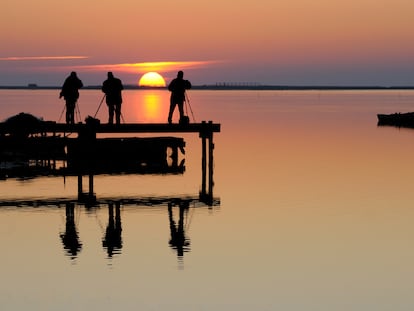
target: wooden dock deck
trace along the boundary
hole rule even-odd
[[[215,132],[220,132],[221,128],[221,125],[211,121],[198,123],[192,123],[184,125],[179,124],[157,123],[125,123],[117,125],[113,124],[93,124],[83,123],[73,124],[57,123],[49,121],[45,121],[35,125],[26,126],[22,124],[15,130],[24,131],[31,133],[79,133],[87,129],[92,129],[96,133],[199,133],[201,137],[205,136],[207,137],[211,135]],[[14,130],[7,123],[0,123],[0,134],[6,134]]]
[[[203,121],[202,123],[191,123],[186,125],[162,123],[126,123],[118,125],[104,124],[100,124],[95,127],[97,133],[195,133],[206,134],[216,132],[220,132],[221,125],[214,123],[211,121],[207,122]],[[56,124],[49,129],[58,132],[74,131],[79,132],[86,124],[65,125],[67,124]]]

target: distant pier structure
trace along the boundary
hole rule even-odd
[[[219,88],[221,87],[226,88],[247,88],[254,87],[252,88],[260,87],[261,85],[260,83],[256,82],[217,82],[216,81],[215,86]]]

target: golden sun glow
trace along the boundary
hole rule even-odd
[[[146,87],[165,87],[166,85],[164,78],[159,74],[155,72],[147,72],[141,77],[138,83],[139,86]]]
[[[153,120],[160,116],[160,110],[161,106],[160,99],[159,95],[155,94],[145,94],[143,100],[144,98],[144,105],[143,109],[145,110],[145,117],[149,120]]]

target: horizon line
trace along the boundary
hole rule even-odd
[[[407,90],[414,89],[414,86],[391,86],[369,85],[354,86],[350,85],[271,85],[273,84],[263,85],[259,84],[255,85],[247,85],[225,84],[219,83],[221,84],[209,84],[193,85],[191,89],[230,90],[363,90],[378,89],[376,90],[385,89],[398,89]],[[0,89],[61,89],[61,86],[55,86],[51,85],[47,86],[41,86],[34,83],[30,83],[24,86],[20,85],[0,85]],[[125,84],[124,86],[125,90],[132,89],[136,90],[143,89],[141,90],[156,89],[166,89],[168,86],[149,87],[151,86],[140,86],[132,84]],[[82,88],[84,89],[101,89],[101,85],[89,85]]]

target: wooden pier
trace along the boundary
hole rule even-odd
[[[200,137],[206,137],[211,136],[215,132],[220,132],[221,125],[216,123],[204,121],[200,123],[191,123],[186,125],[162,123],[124,123],[119,125],[109,124],[97,124],[95,125],[84,123],[70,125],[58,123],[51,123],[47,122],[42,127],[43,132],[55,133],[78,133],[89,127],[93,127],[96,133],[199,133]]]
[[[30,139],[30,137],[51,137],[57,139],[66,137],[71,134],[77,134],[77,137],[72,139],[79,152],[82,152],[79,157],[84,163],[77,173],[79,177],[79,193],[88,197],[93,197],[93,175],[98,172],[91,169],[87,169],[91,163],[95,163],[93,157],[97,154],[94,151],[97,139],[97,134],[116,134],[117,138],[122,139],[122,134],[152,134],[161,133],[165,134],[170,133],[197,133],[201,139],[202,157],[201,161],[202,175],[202,182],[200,194],[200,200],[208,202],[213,200],[213,153],[214,147],[213,134],[221,131],[221,125],[211,121],[198,123],[182,124],[154,123],[126,123],[117,125],[115,124],[100,124],[99,120],[86,118],[86,123],[68,124],[58,123],[50,121],[30,122],[26,122],[15,124],[0,123],[0,137],[14,137],[18,140]],[[82,175],[89,175],[89,191],[83,194],[82,185]],[[179,144],[174,146],[179,149]]]
[[[84,123],[70,124],[58,123],[50,121],[42,121],[36,124],[19,124],[16,126],[12,126],[6,123],[7,122],[0,123],[0,134],[6,134],[14,132],[12,131],[27,132],[28,134],[37,133],[51,134],[56,133],[79,133],[87,129],[93,128],[96,133],[199,133],[200,137],[206,137],[211,136],[215,132],[220,132],[221,125],[210,121],[203,121],[200,123],[192,123],[184,125],[180,124],[156,123],[123,123],[118,125],[112,124],[104,124]]]

